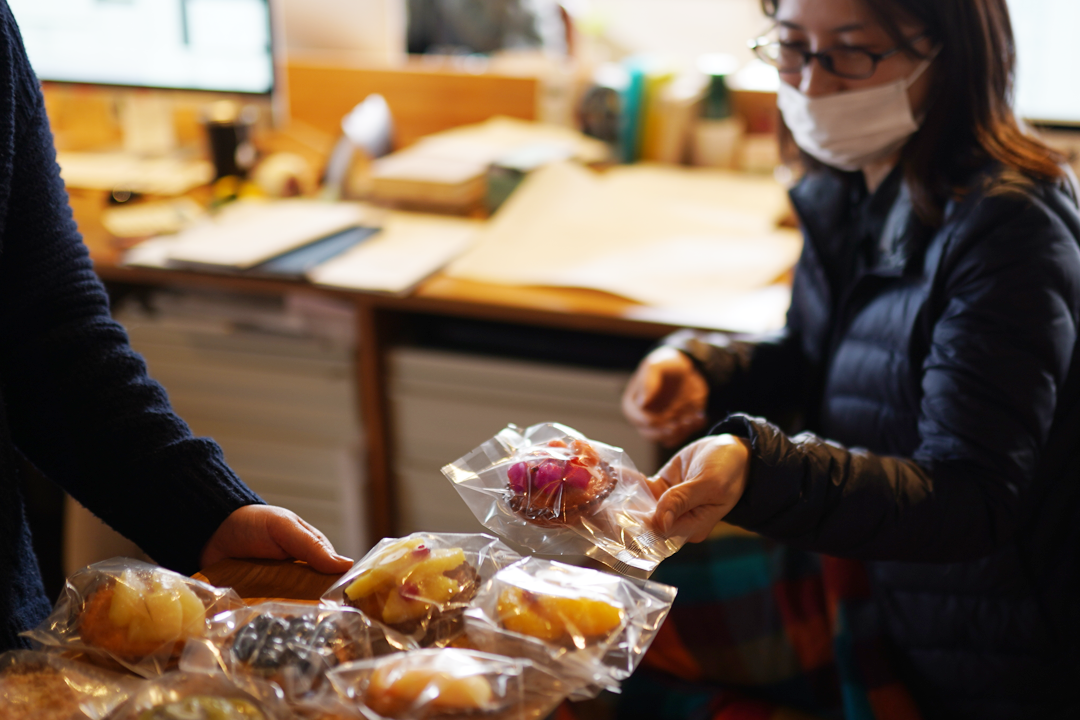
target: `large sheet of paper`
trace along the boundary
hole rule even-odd
[[[474,239],[483,222],[461,218],[400,212],[389,212],[383,218],[381,231],[353,249],[309,271],[308,277],[313,283],[343,288],[395,293],[403,293],[409,290],[467,249]]]
[[[787,209],[784,189],[772,180],[730,173],[649,166],[628,166],[597,174],[567,162],[539,169],[528,178],[480,234],[472,249],[448,267],[447,273],[458,278],[511,285],[583,287],[604,290],[656,308],[724,312],[771,285],[792,268],[801,250],[801,239],[796,231],[777,229],[777,222]]]

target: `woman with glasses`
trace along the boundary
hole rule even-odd
[[[675,448],[708,428],[709,434],[684,446],[655,478],[660,498],[654,522],[668,533],[704,541],[721,519],[796,549],[864,562],[866,613],[840,633],[878,635],[876,664],[854,662],[858,671],[896,676],[912,704],[897,703],[889,717],[1012,718],[1078,717],[1074,687],[1080,676],[1080,372],[1077,339],[1080,316],[1080,220],[1074,184],[1060,157],[1023,130],[1011,107],[1015,49],[1005,0],[762,0],[775,29],[751,47],[780,72],[779,109],[806,173],[790,193],[805,239],[785,329],[774,337],[749,339],[691,331],[677,332],[644,360],[624,395],[624,411],[646,436]],[[841,677],[845,717],[884,717],[889,703],[855,694]]]

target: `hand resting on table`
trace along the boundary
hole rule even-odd
[[[304,561],[315,570],[325,573],[343,573],[351,568],[352,560],[337,554],[328,539],[319,531],[292,512],[280,507],[264,505],[248,505],[238,509],[228,516],[211,537],[201,554],[200,565],[203,569],[225,558],[296,559]]]

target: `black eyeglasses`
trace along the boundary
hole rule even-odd
[[[872,76],[880,62],[903,51],[906,46],[899,46],[883,53],[875,53],[862,48],[838,46],[815,52],[807,50],[797,45],[762,37],[749,41],[749,47],[760,59],[777,68],[782,73],[800,73],[814,58],[828,72],[846,79],[865,79]],[[909,40],[908,45],[926,38],[928,34],[924,33]]]

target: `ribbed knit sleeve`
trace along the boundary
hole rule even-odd
[[[186,573],[196,570],[199,551],[220,523],[236,508],[262,501],[226,466],[220,448],[209,440],[197,439],[171,409],[165,390],[148,377],[144,361],[130,348],[124,330],[110,318],[107,296],[93,269],[74,222],[58,167],[40,90],[28,62],[9,8],[0,6],[0,60],[7,71],[0,81],[0,379],[12,437],[17,450],[113,528],[135,541],[158,562]]]

